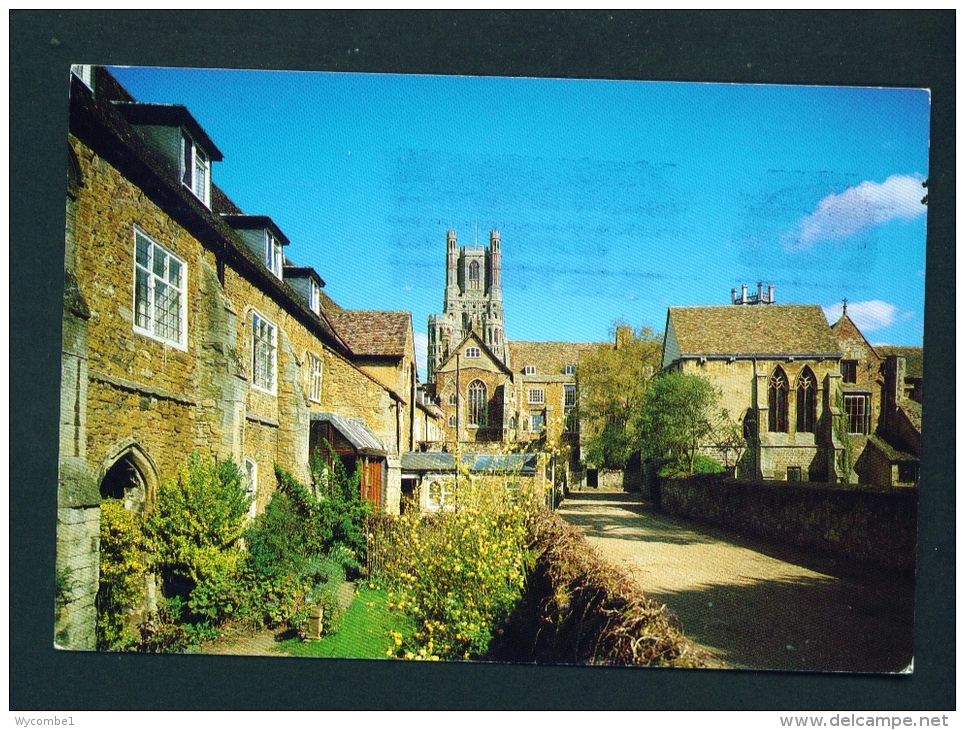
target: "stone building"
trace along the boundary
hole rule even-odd
[[[497,359],[508,365],[508,354],[506,349],[501,284],[501,245],[499,231],[491,231],[489,247],[458,247],[456,231],[449,230],[447,234],[447,254],[446,279],[442,314],[429,316],[427,382],[435,381],[435,372],[447,360],[454,355],[459,346],[471,332],[475,333]]]
[[[777,305],[771,299],[750,303],[735,297],[735,304],[727,306],[672,307],[668,310],[662,362],[663,368],[706,377],[721,393],[721,407],[742,424],[748,447],[738,466],[738,474],[748,478],[803,481],[837,481],[845,448],[835,432],[836,398],[840,390],[840,351],[819,305]]]
[[[310,454],[329,439],[352,468],[361,467],[363,494],[388,511],[399,511],[402,452],[412,447],[415,403],[411,318],[392,316],[384,352],[350,325],[353,318],[323,294],[323,279],[312,268],[293,266],[283,254],[289,238],[269,216],[245,214],[212,182],[212,168],[224,155],[184,106],[138,103],[105,69],[84,67],[71,74],[58,516],[57,565],[59,589],[56,642],[67,648],[94,649],[95,599],[98,585],[100,500],[107,497],[122,499],[129,510],[149,510],[161,481],[174,477],[192,450],[242,465],[257,511],[263,510],[274,489],[274,463],[307,482]],[[335,312],[343,333],[327,318]]]
[[[579,424],[574,415],[577,403],[576,371],[581,352],[600,346],[596,343],[510,341],[505,338],[501,285],[501,244],[499,231],[491,231],[489,249],[458,247],[456,233],[448,230],[446,282],[443,313],[430,316],[428,323],[428,393],[444,413],[444,439],[449,442],[494,442],[518,444],[530,449],[578,445]]]
[[[916,484],[921,405],[908,396],[921,388],[920,378],[905,378],[905,357],[890,353],[892,348],[873,348],[848,315],[846,302],[840,320],[830,326],[818,305],[776,305],[773,285],[766,292],[760,283],[756,294],[732,290],[732,306],[672,307],[668,310],[662,367],[705,377],[721,392],[721,407],[743,425],[747,448],[738,466],[739,477],[795,481],[847,481],[885,485]],[[718,457],[710,444],[702,450]],[[915,348],[897,348],[914,356]]]

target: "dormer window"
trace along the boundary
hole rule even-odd
[[[564,374],[570,376],[575,375],[575,365],[569,364],[564,367]]]
[[[208,156],[188,134],[182,131],[182,166],[181,171],[183,184],[200,200],[210,208],[210,160]]]
[[[266,244],[265,263],[267,268],[280,279],[283,278],[282,269],[283,263],[282,244],[270,231],[266,230]]]
[[[535,366],[531,365],[526,365],[524,368],[524,375],[535,375]]]
[[[309,282],[309,306],[316,315],[320,314],[320,289],[318,285],[315,281],[310,279]]]

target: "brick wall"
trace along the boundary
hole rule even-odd
[[[659,502],[661,511],[706,522],[739,532],[774,540],[844,560],[909,571],[914,569],[917,537],[917,489],[844,486],[812,483],[806,484],[737,481],[723,478],[718,475],[699,475],[685,479],[661,481]]]

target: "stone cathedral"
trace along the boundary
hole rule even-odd
[[[447,261],[443,313],[430,316],[428,324],[428,348],[427,381],[433,383],[435,373],[469,334],[473,331],[500,361],[508,366],[508,353],[506,344],[501,286],[501,266],[500,235],[498,231],[490,231],[490,246],[458,247],[456,231],[449,230],[447,234]]]

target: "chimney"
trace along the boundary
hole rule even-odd
[[[738,302],[737,293],[737,289],[733,288],[731,294],[732,292],[732,304],[737,304]]]
[[[763,303],[764,299],[763,292],[763,282],[759,281],[758,284],[757,300],[758,304]]]
[[[769,284],[768,289],[768,303],[772,304],[775,302],[774,295],[774,288],[775,288],[773,284]]]
[[[742,305],[747,303],[747,286],[746,284],[742,284],[742,288],[741,301]]]

